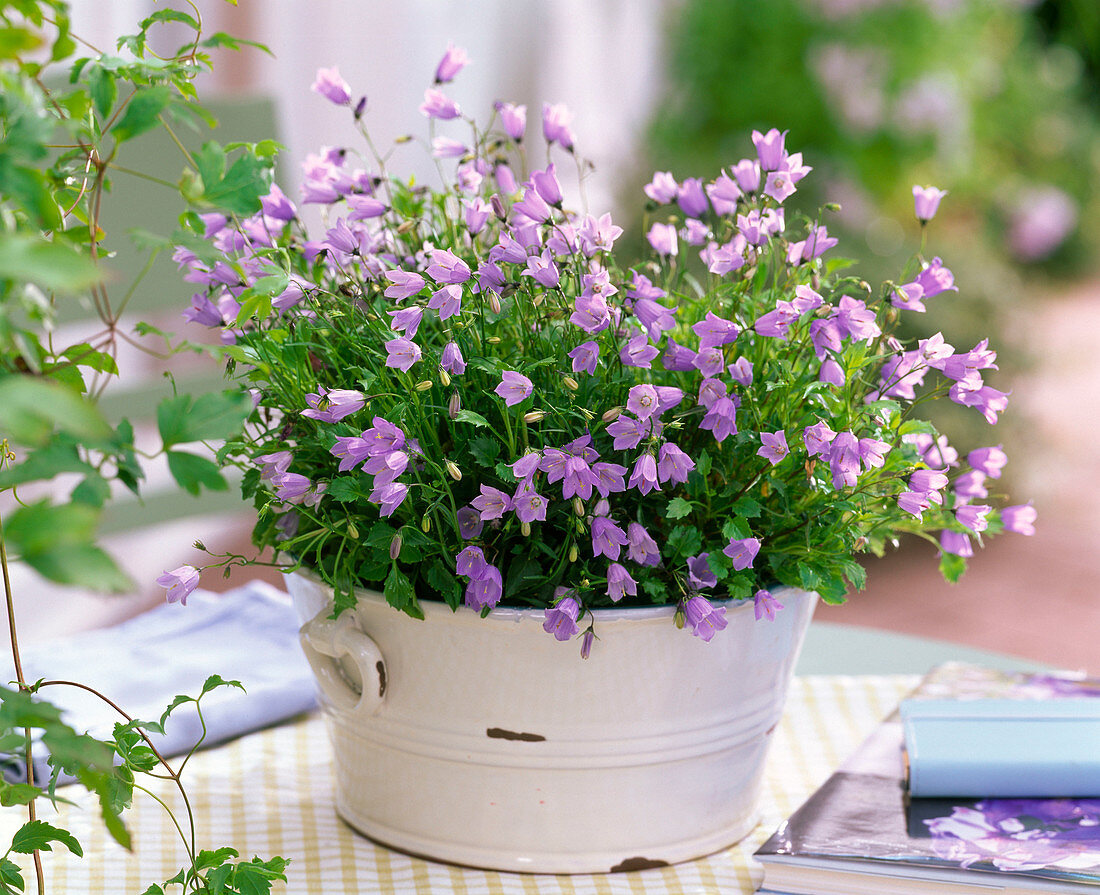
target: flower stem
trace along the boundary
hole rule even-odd
[[[2,574],[8,619],[11,648],[18,683],[21,690],[26,690],[27,686],[22,666],[17,634],[14,605],[4,535],[2,518],[0,518],[0,570]],[[27,774],[28,785],[35,786],[31,730],[27,727],[24,731]],[[45,882],[40,852],[37,848],[33,852],[33,861],[36,873],[37,889],[39,895],[45,895]],[[28,819],[31,824],[37,820],[35,802],[32,798],[27,805]]]

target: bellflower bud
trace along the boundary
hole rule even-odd
[[[417,383],[414,387],[416,391],[421,392],[427,391],[433,387],[432,381],[428,380],[422,380]]]
[[[568,561],[572,563],[577,561],[579,554],[577,546],[575,544],[570,547],[568,554]]]
[[[491,311],[495,314],[499,315],[501,312],[501,305],[499,296],[494,292],[490,292],[488,301]]]
[[[451,420],[455,420],[456,419],[461,408],[461,400],[458,391],[453,391],[448,402],[448,415]]]
[[[595,637],[593,629],[590,628],[583,633],[581,649],[581,655],[582,659],[588,659],[592,648],[593,641]]]
[[[444,465],[449,475],[456,481],[462,480],[462,473],[458,466],[451,460],[446,460]]]
[[[526,423],[535,423],[540,421],[545,418],[546,414],[542,411],[532,411],[524,414],[523,419]]]
[[[400,553],[402,546],[402,538],[400,534],[395,534],[391,540],[389,547],[389,556],[391,560],[396,560]]]
[[[610,423],[617,419],[621,414],[623,409],[620,405],[605,412],[601,418],[605,423]]]
[[[585,513],[584,501],[579,497],[574,497],[572,503],[574,512],[577,517],[583,517]]]
[[[531,532],[531,526],[529,522],[522,522],[521,525],[521,532],[522,536],[526,537],[530,536]]]
[[[440,382],[443,387],[447,387],[451,384],[451,380],[449,375],[446,370],[440,370]]]
[[[429,516],[426,515],[422,517],[421,524],[421,528],[424,533],[429,533],[431,529],[431,520]]]
[[[564,376],[562,381],[564,385],[572,391],[577,391],[579,388],[579,384],[573,377],[569,376]]]

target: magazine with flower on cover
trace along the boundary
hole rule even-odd
[[[1100,799],[908,799],[905,787],[901,721],[894,712],[855,753],[754,855],[766,868],[762,891],[797,895],[858,895],[862,893],[982,895],[1000,891],[1017,894],[1100,892]],[[1052,698],[1100,694],[1100,681],[1071,675],[1006,673],[952,663],[937,669],[926,678],[915,695],[933,697]]]

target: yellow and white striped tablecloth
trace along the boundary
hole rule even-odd
[[[279,884],[272,891],[294,893],[463,893],[467,895],[545,895],[549,893],[599,893],[603,895],[710,895],[753,892],[762,875],[750,854],[831,772],[916,683],[917,677],[899,676],[823,676],[795,678],[767,765],[762,822],[743,842],[723,852],[695,862],[648,871],[597,876],[535,876],[456,868],[406,856],[377,845],[351,831],[334,813],[332,756],[321,716],[314,715],[194,755],[183,776],[195,812],[200,849],[233,845],[243,857],[280,855],[291,859],[286,888]],[[152,799],[139,793],[126,817],[134,838],[134,852],[128,853],[110,841],[90,800],[79,798],[77,807],[63,807],[57,818],[47,804],[42,820],[61,824],[76,835],[86,854],[82,860],[62,850],[43,854],[49,893],[135,895],[175,874],[183,864],[184,850],[168,816]],[[22,821],[17,808],[4,808],[0,832],[6,840]],[[180,804],[178,793],[157,781],[156,794],[177,810]],[[75,786],[59,793],[72,799]]]

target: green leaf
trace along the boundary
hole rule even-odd
[[[39,787],[26,784],[14,784],[0,778],[0,806],[7,807],[15,805],[27,805],[43,792]]]
[[[273,56],[272,51],[264,44],[254,41],[235,37],[223,32],[217,32],[199,44],[204,47],[213,48],[223,47],[239,51],[242,46],[249,46]],[[228,0],[232,5],[237,6],[237,0]]]
[[[722,551],[710,550],[707,556],[707,563],[710,569],[715,575],[718,581],[723,581],[729,577],[732,561]]]
[[[43,230],[59,230],[62,226],[62,216],[52,184],[40,170],[8,163],[0,167],[0,179],[3,183],[3,191],[6,197],[21,204]],[[6,238],[19,239],[13,235]]]
[[[762,514],[762,507],[755,499],[748,497],[742,497],[733,504],[731,508],[733,512],[747,519],[757,518]]]
[[[418,604],[414,589],[408,577],[394,563],[389,574],[386,579],[383,592],[387,600],[391,605],[415,618],[423,619],[424,615]]]
[[[113,807],[106,792],[101,790],[99,794],[101,811],[101,818],[106,828],[114,840],[125,849],[131,850],[132,842],[130,834],[119,814]]]
[[[215,674],[209,676],[204,682],[203,686],[200,692],[199,698],[211,692],[216,689],[225,687],[238,689],[245,693],[245,688],[240,681],[223,679],[220,675]]]
[[[40,237],[17,233],[7,233],[0,236],[0,279],[33,283],[48,291],[56,291],[74,294],[100,282],[103,276],[95,263],[61,242],[50,242]]]
[[[344,503],[353,502],[364,496],[358,484],[357,477],[352,475],[342,475],[334,479],[329,483],[325,493],[327,497],[337,502]]]
[[[504,591],[507,596],[512,597],[527,588],[533,582],[541,581],[545,577],[539,562],[529,555],[522,555],[514,558],[509,565]]]
[[[171,450],[166,452],[169,470],[176,481],[183,489],[196,496],[200,493],[202,486],[212,491],[226,491],[229,487],[222,475],[219,466],[210,459],[187,452]]]
[[[898,431],[900,435],[917,434],[926,434],[934,436],[939,435],[936,427],[930,422],[926,420],[915,419],[911,419],[906,421],[900,426]]]
[[[840,575],[835,576],[823,576],[819,584],[816,589],[822,599],[825,603],[835,605],[845,602],[847,592],[848,588],[844,580]]]
[[[709,474],[712,467],[712,458],[706,450],[702,450],[696,461],[695,472],[705,479]]]
[[[462,409],[456,414],[455,421],[458,422],[468,423],[478,427],[489,427],[489,421],[482,415],[470,410]]]
[[[736,573],[727,578],[723,585],[726,596],[731,599],[745,599],[752,595],[755,589],[755,583],[753,578],[746,573]]]
[[[79,366],[84,366],[102,372],[118,375],[118,368],[114,357],[107,353],[97,350],[85,343],[81,343],[72,346],[65,350],[61,356]]]
[[[102,118],[106,119],[117,100],[118,89],[115,74],[107,71],[97,64],[89,68],[86,76],[91,97],[96,110]]]
[[[98,515],[93,509],[78,505],[53,505],[45,501],[40,501],[19,508],[5,519],[5,536],[10,545],[23,554],[34,554],[53,548],[91,542],[94,537]]]
[[[269,296],[278,296],[287,289],[289,282],[289,272],[269,265],[263,268],[270,272],[266,275],[255,280],[251,288],[257,293]]]
[[[129,140],[155,127],[158,123],[158,117],[173,99],[173,91],[165,86],[141,86],[130,100],[122,117],[111,129],[111,133],[118,142]]]
[[[109,483],[100,474],[92,472],[85,477],[73,490],[70,495],[70,499],[73,503],[82,504],[95,508],[102,508],[110,497],[111,491]]]
[[[163,9],[154,12],[149,16],[140,22],[140,26],[143,31],[147,30],[156,23],[173,22],[183,23],[196,32],[200,30],[199,24],[193,17],[186,13],[178,10],[170,9]]]
[[[256,856],[249,862],[241,862],[236,866],[232,881],[241,895],[268,895],[275,880],[286,881],[285,870],[287,862],[278,856],[265,862]]]
[[[658,580],[650,578],[645,578],[640,582],[643,591],[652,599],[654,603],[664,603],[668,602],[668,588],[664,583]]]
[[[198,184],[192,184],[188,187],[190,200],[197,203],[204,203],[242,215],[249,215],[260,209],[260,197],[268,191],[266,168],[263,163],[251,153],[243,152],[227,167],[227,158],[225,148],[213,141],[209,141],[193,156],[201,183],[201,191],[196,190]]]
[[[111,429],[95,406],[70,389],[52,382],[19,375],[0,376],[0,433],[18,443],[45,447],[56,432],[66,433],[84,441],[99,441],[110,437]]]
[[[742,518],[736,517],[731,517],[724,522],[722,528],[723,537],[730,539],[739,539],[746,538],[751,536],[751,530],[747,523]]]
[[[428,584],[438,592],[452,609],[457,609],[462,600],[462,588],[453,570],[448,568],[442,560],[437,557],[425,573],[425,578]]]
[[[86,588],[103,593],[124,593],[133,589],[133,583],[109,555],[100,548],[90,544],[79,544],[70,547],[54,549],[38,553],[21,555],[21,559],[45,578],[58,583]]]
[[[235,849],[231,847],[225,847],[215,850],[201,850],[196,857],[195,862],[195,868],[200,871],[220,866],[228,860],[239,856],[239,852]]]
[[[25,460],[17,465],[0,471],[0,491],[29,482],[49,480],[60,473],[75,472],[95,474],[94,469],[78,456],[76,444],[70,439],[59,436],[45,446],[28,454]]]
[[[236,320],[236,325],[240,326],[253,317],[262,320],[270,316],[272,312],[272,301],[270,296],[266,295],[249,294],[246,298],[242,293],[242,302]]]
[[[849,558],[842,558],[839,562],[840,567],[843,574],[850,584],[858,590],[862,590],[866,583],[866,570],[861,564]]]
[[[6,59],[19,60],[30,51],[35,49],[43,43],[40,35],[26,28],[6,25],[0,29],[0,59]]]
[[[804,563],[800,562],[796,564],[802,588],[808,591],[816,591],[819,585],[821,578],[817,571]]]
[[[693,507],[690,502],[681,497],[675,497],[669,503],[665,514],[666,518],[673,519],[679,519],[689,516],[693,511]]]
[[[483,435],[479,435],[471,439],[467,444],[467,449],[478,464],[491,469],[495,464],[501,450],[501,446],[498,440]]]
[[[684,560],[689,556],[695,555],[700,551],[702,544],[702,537],[699,531],[693,527],[685,525],[675,528],[667,539],[667,545],[669,558],[675,560]]]
[[[0,883],[5,887],[3,891],[17,890],[21,892],[25,890],[25,885],[20,868],[13,862],[5,858],[0,860]]]
[[[37,820],[27,822],[13,836],[11,847],[11,851],[21,854],[30,854],[36,850],[52,851],[51,843],[58,842],[65,846],[71,852],[79,857],[84,854],[77,840],[67,831],[53,826],[43,821]]]
[[[203,440],[225,438],[235,435],[252,411],[251,399],[247,394],[231,391],[203,395],[196,399],[189,395],[182,395],[163,400],[157,410],[158,429],[166,448],[179,444]]]
[[[939,569],[944,579],[951,584],[957,583],[966,570],[967,566],[966,560],[962,557],[948,553],[944,553],[941,557],[939,565]]]

